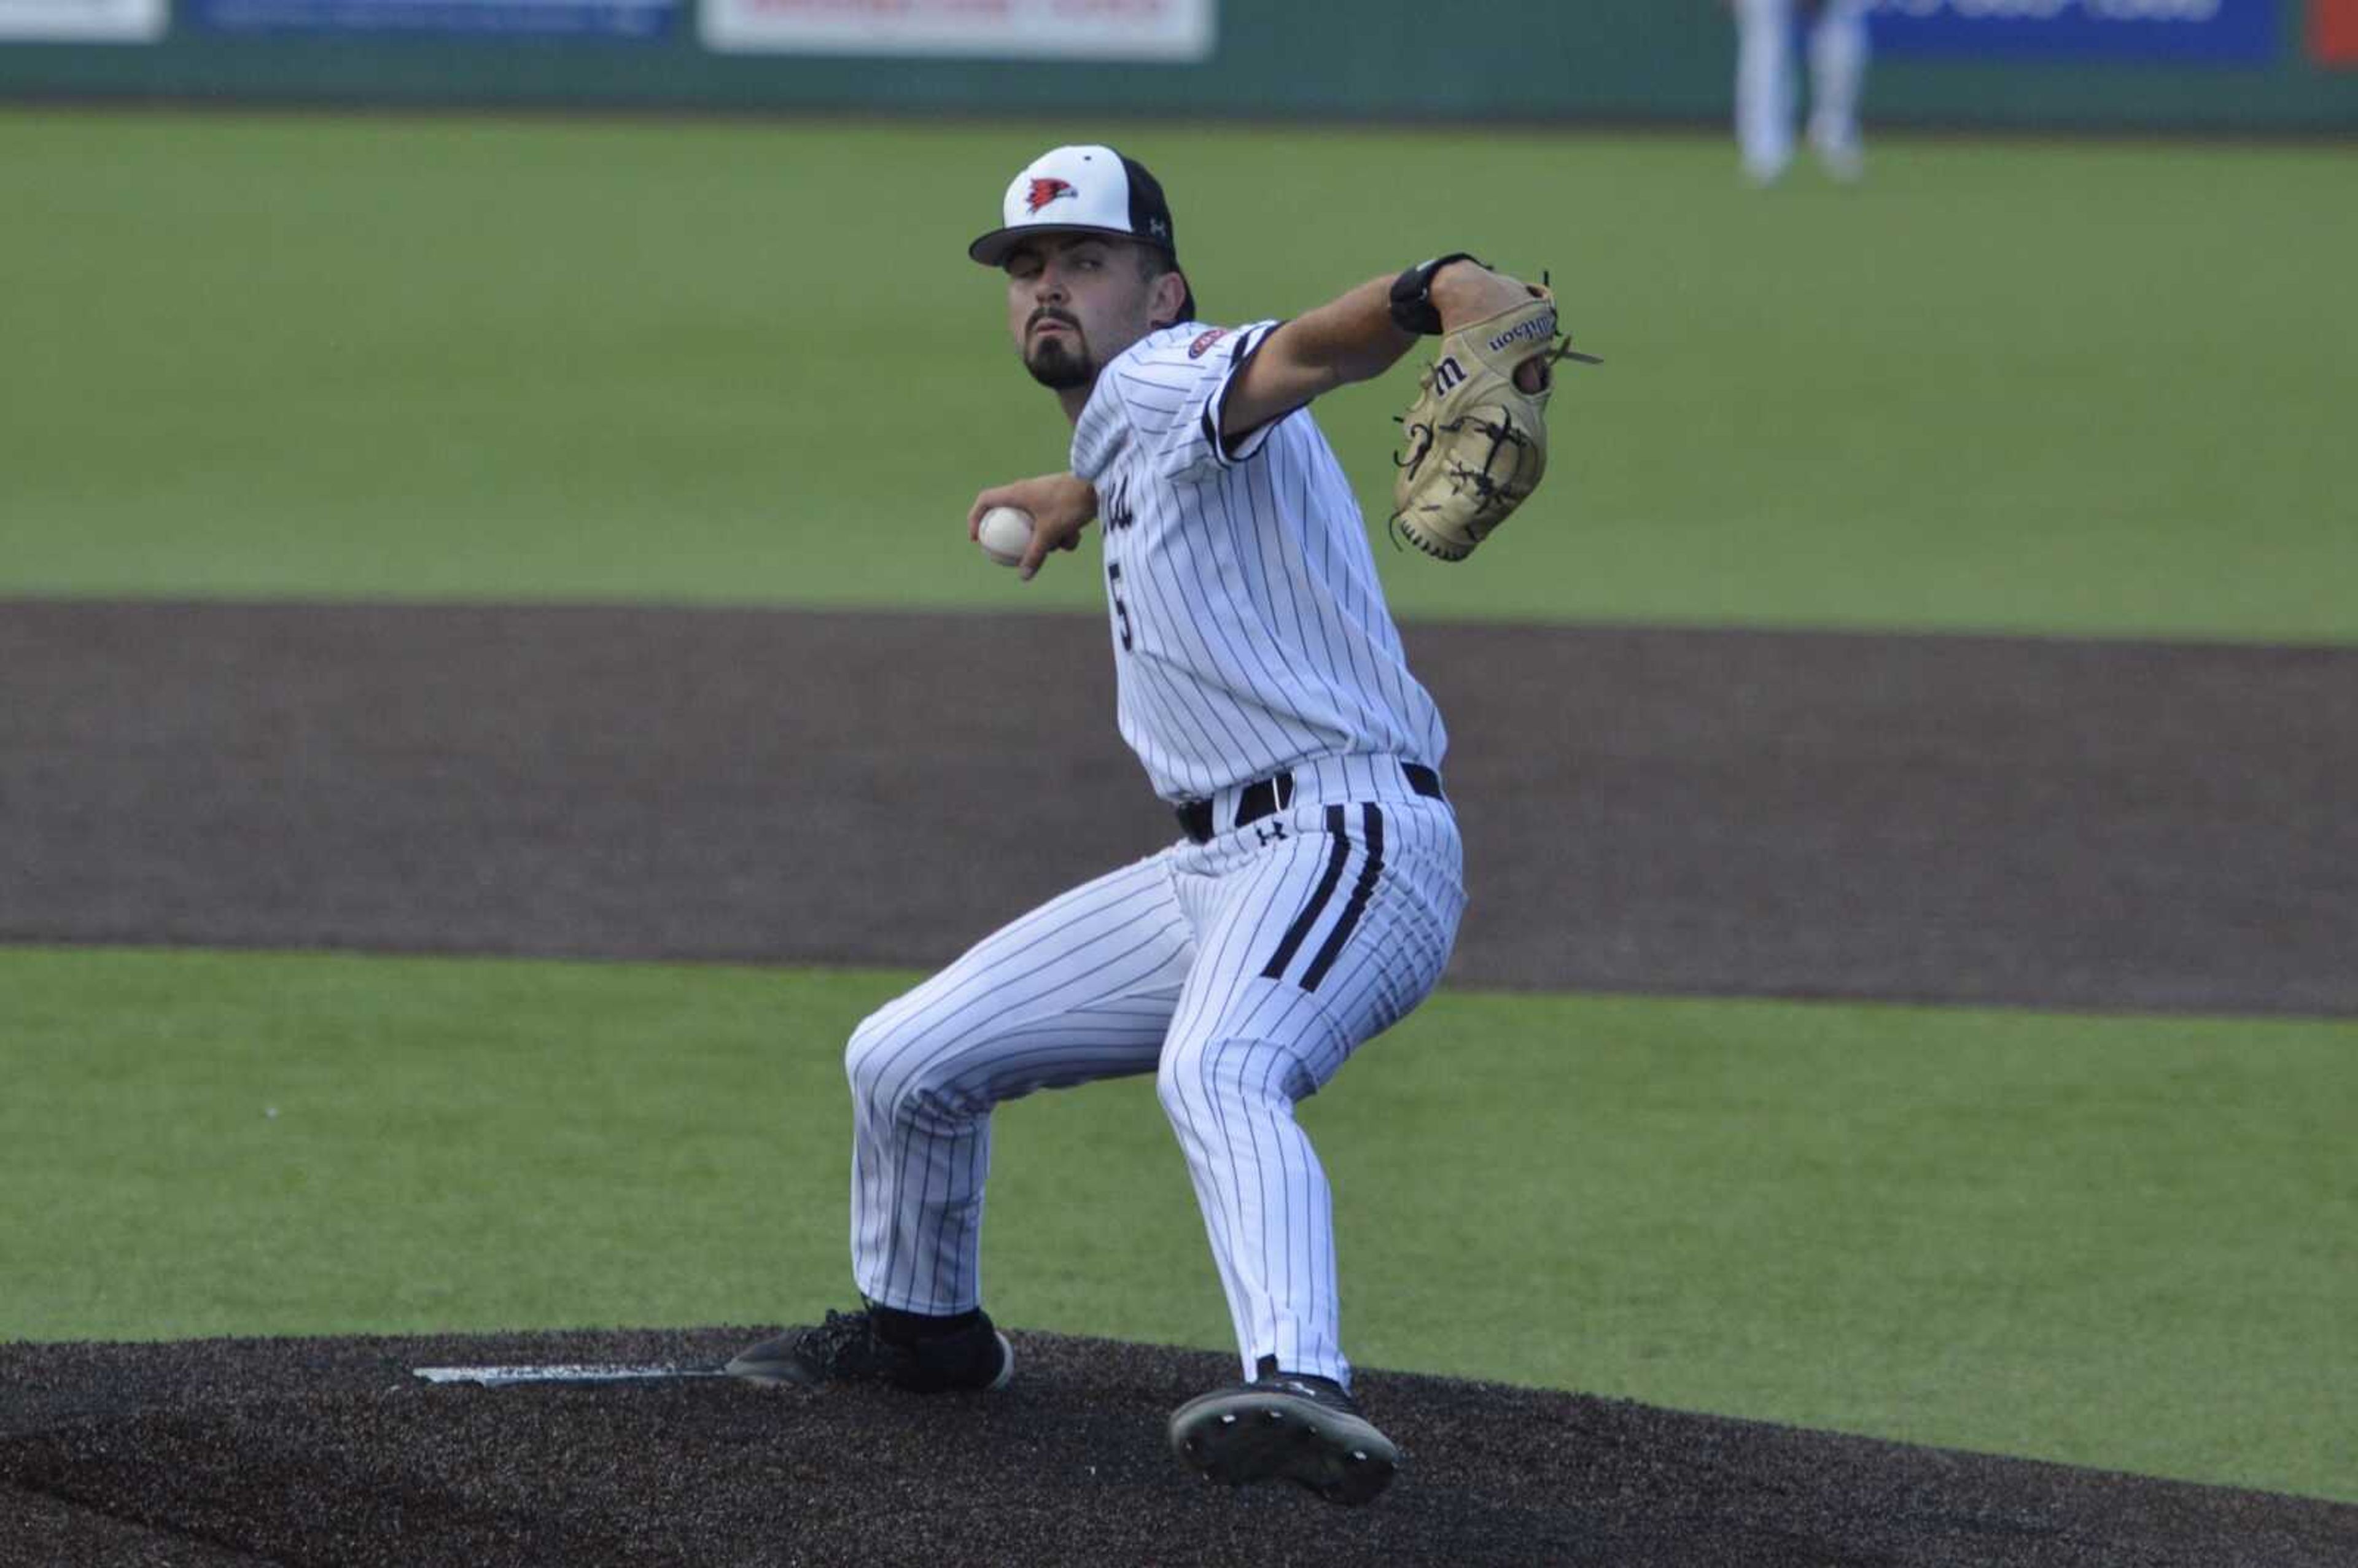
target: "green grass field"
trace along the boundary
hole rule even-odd
[[[961,253],[1024,157],[1096,127],[61,114],[0,113],[0,291],[11,372],[1,384],[0,594],[532,598],[1094,608],[1092,573],[1055,569],[1022,592],[963,542],[964,503],[980,483],[1062,462],[1061,424],[1010,362],[996,285]],[[1139,124],[1120,135],[1170,185],[1197,292],[1216,318],[1290,313],[1408,259],[1468,243],[1508,265],[1553,268],[1575,330],[1611,363],[1567,387],[1551,487],[1497,549],[1457,570],[1385,554],[1405,614],[2348,641],[2358,634],[2358,519],[2346,479],[2351,159],[2336,150],[1914,142],[1880,146],[1868,188],[1743,191],[1716,138],[1193,129]],[[2358,1030],[2349,1025],[1444,993],[1305,1110],[1339,1183],[1349,1334],[1362,1362],[1592,1390],[1678,1406],[2358,1500],[2351,1126],[2358,1125]],[[843,1033],[907,978],[894,975],[0,948],[0,1336],[65,1338],[783,1320],[845,1302]],[[1144,1087],[1110,1085],[1009,1108],[988,1245],[993,1309],[1019,1325],[1218,1346],[1226,1323],[1177,1155]],[[1321,407],[1374,512],[1404,373]]]
[[[0,114],[0,203],[20,214],[5,249],[11,459],[0,470],[0,592],[644,598],[889,604],[1091,605],[1090,573],[1056,571],[1021,593],[963,541],[964,506],[983,483],[1061,465],[1066,437],[1052,403],[1014,366],[994,276],[964,259],[1011,170],[1050,142],[1104,132],[1077,124],[667,124],[16,114]],[[2358,356],[2345,259],[2358,251],[2352,157],[2339,149],[1885,143],[1867,188],[1743,190],[1717,138],[1135,126],[1120,138],[1164,178],[1204,310],[1222,320],[1293,313],[1414,257],[1467,243],[1520,270],[1553,269],[1573,330],[1610,363],[1571,383],[1558,402],[1555,474],[1505,549],[1452,570],[1408,555],[1386,564],[1403,613],[2348,640],[2358,633],[2358,513],[2347,479],[2347,368]],[[1372,515],[1388,496],[1391,423],[1413,386],[1405,370],[1321,406]]]

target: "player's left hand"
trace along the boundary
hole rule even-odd
[[[1081,531],[1097,516],[1098,499],[1093,484],[1066,471],[1018,481],[983,490],[976,497],[968,514],[969,540],[976,538],[982,515],[994,506],[1010,505],[1030,514],[1034,520],[1032,542],[1018,566],[1021,579],[1031,580],[1050,551],[1077,549]]]
[[[1520,309],[1535,298],[1546,297],[1546,291],[1502,273],[1492,271],[1469,258],[1442,268],[1432,279],[1431,300],[1441,319],[1444,337],[1471,323],[1485,321]],[[1547,390],[1547,361],[1538,353],[1514,366],[1515,384],[1527,394]]]

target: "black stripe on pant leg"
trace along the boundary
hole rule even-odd
[[[1343,912],[1327,938],[1300,980],[1304,991],[1314,991],[1331,968],[1364,913],[1382,868],[1383,853],[1382,816],[1378,806],[1371,803],[1363,806],[1363,826],[1366,841],[1366,860]]]
[[[1287,931],[1261,975],[1261,979],[1279,979],[1315,923],[1340,880],[1349,846],[1345,831],[1344,807],[1338,804],[1327,806],[1325,816],[1326,829],[1332,840],[1330,855],[1324,873],[1311,898]]]

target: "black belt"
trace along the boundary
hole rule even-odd
[[[1283,773],[1246,784],[1239,792],[1234,826],[1239,828],[1289,806],[1294,790],[1291,773]],[[1186,802],[1174,809],[1184,836],[1197,844],[1206,843],[1216,837],[1211,800]],[[1421,763],[1402,762],[1401,770],[1412,793],[1426,798],[1444,798],[1441,782],[1436,771]]]

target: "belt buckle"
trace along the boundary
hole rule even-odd
[[[1288,807],[1295,791],[1290,770],[1250,782],[1237,787],[1228,830],[1235,830]],[[1209,843],[1222,829],[1217,818],[1217,797],[1189,802],[1174,806],[1174,813],[1186,837],[1194,843]]]
[[[1273,815],[1290,806],[1293,792],[1293,774],[1288,771],[1257,780],[1242,787],[1238,794],[1234,826],[1239,827]]]

